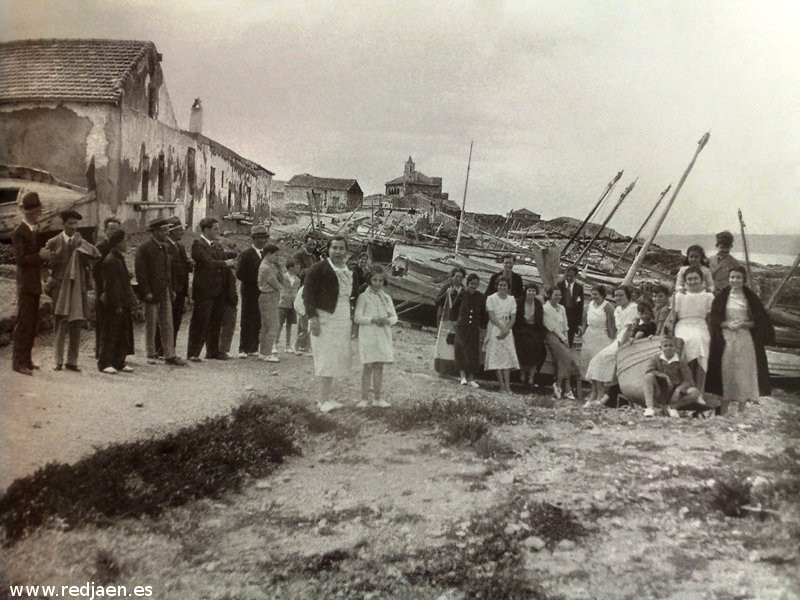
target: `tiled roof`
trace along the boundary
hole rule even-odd
[[[0,102],[59,99],[86,102],[116,103],[120,95],[122,82],[139,59],[148,51],[156,51],[153,42],[91,39],[40,39],[8,42],[0,44]]]
[[[414,171],[413,173],[396,178],[386,183],[385,185],[398,185],[406,182],[415,183],[423,185],[436,185],[431,178],[418,171]]]
[[[347,191],[355,185],[360,191],[360,187],[355,179],[341,179],[318,177],[308,174],[294,175],[286,184],[287,187],[306,187]]]

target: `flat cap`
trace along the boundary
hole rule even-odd
[[[69,219],[82,220],[82,215],[74,209],[68,209],[58,213],[62,221],[65,221]]]
[[[172,216],[167,219],[168,223],[169,230],[171,231],[175,229],[183,228],[183,225],[180,220],[178,216]]]
[[[269,235],[268,231],[266,227],[262,225],[256,225],[251,227],[250,233],[251,237],[263,236],[267,236]]]
[[[169,218],[156,218],[148,221],[148,230],[153,231],[159,229],[163,227],[169,226],[170,222]]]
[[[716,234],[716,240],[717,244],[723,243],[727,243],[728,245],[732,245],[734,240],[733,234],[729,231],[725,230]]]

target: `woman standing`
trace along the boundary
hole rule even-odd
[[[728,400],[737,401],[740,414],[745,410],[746,402],[771,393],[765,346],[775,343],[775,333],[768,314],[757,295],[746,284],[746,270],[740,266],[734,266],[729,273],[729,286],[723,289],[712,303],[709,322],[711,336],[706,384],[706,390],[719,395]]]
[[[683,265],[679,270],[676,282],[676,292],[685,293],[687,289],[685,279],[686,271],[691,267],[697,267],[701,272],[705,291],[714,292],[714,286],[713,277],[709,267],[709,262],[702,247],[698,245],[692,245],[687,250]]]
[[[609,400],[608,391],[616,376],[616,356],[620,347],[629,341],[638,320],[637,304],[631,301],[632,291],[628,286],[621,286],[615,290],[614,296],[617,306],[614,312],[614,320],[616,331],[616,337],[611,343],[596,354],[589,363],[586,374],[586,378],[592,381],[593,389],[603,389],[603,394],[600,399],[593,402],[587,401],[586,408],[594,404],[603,405]]]
[[[486,309],[489,319],[484,345],[486,354],[486,370],[495,370],[501,391],[507,393],[511,393],[510,384],[510,370],[519,368],[512,330],[516,319],[517,306],[515,298],[508,294],[512,283],[504,275],[496,279],[497,291],[489,296],[486,300]]]
[[[450,310],[458,294],[464,290],[464,279],[466,276],[466,271],[461,267],[456,267],[451,270],[450,279],[445,282],[440,289],[435,299],[435,304],[437,312],[437,324],[443,317],[448,318]]]
[[[690,266],[685,273],[685,278],[687,289],[685,294],[677,293],[674,297],[674,313],[676,320],[674,331],[674,336],[683,340],[684,344],[682,355],[683,359],[693,367],[696,386],[701,392],[699,403],[703,403],[702,392],[704,388],[708,363],[710,337],[707,319],[714,297],[712,293],[704,290],[703,277],[702,271],[698,267]]]
[[[351,315],[352,305],[357,293],[355,278],[346,264],[347,244],[345,237],[335,236],[329,240],[327,249],[328,257],[312,266],[306,274],[303,292],[303,300],[311,334],[315,373],[320,383],[320,393],[319,408],[324,413],[341,407],[342,403],[331,401],[330,396],[333,377],[341,377],[349,374],[351,363],[350,345],[351,335]]]
[[[602,285],[595,285],[591,291],[591,302],[588,304],[583,323],[582,344],[580,359],[581,363],[581,373],[583,377],[588,379],[587,375],[589,364],[596,354],[613,342],[616,335],[616,329],[614,315],[614,309],[606,299],[607,293],[606,288]],[[599,400],[603,392],[602,384],[591,380],[592,390],[588,402],[593,403]]]
[[[362,399],[358,406],[362,408],[370,406],[369,399],[370,383],[372,383],[374,399],[372,406],[385,408],[391,405],[381,398],[384,364],[395,362],[391,328],[398,320],[392,299],[383,289],[387,284],[385,270],[379,265],[375,265],[370,268],[369,287],[358,296],[353,322],[359,326],[358,341],[360,362],[363,366],[362,377]]]
[[[543,309],[543,317],[544,327],[547,331],[545,343],[556,366],[556,377],[553,387],[553,394],[556,399],[564,398],[572,400],[576,399],[571,389],[571,377],[578,374],[579,369],[572,357],[568,342],[568,321],[565,307],[561,303],[561,289],[556,287],[548,290],[546,303]]]
[[[525,287],[524,296],[517,301],[517,310],[513,330],[514,339],[517,356],[520,365],[522,382],[532,386],[536,372],[540,370],[546,358],[546,349],[544,343],[545,333],[543,321],[543,306],[537,297],[539,290],[535,284]]]
[[[479,276],[472,272],[467,278],[466,289],[456,297],[449,315],[449,319],[455,322],[454,359],[461,376],[460,384],[478,388],[478,384],[474,378],[480,369],[480,329],[485,316],[485,296],[478,291]]]

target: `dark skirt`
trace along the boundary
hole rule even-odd
[[[470,374],[475,374],[479,372],[480,368],[480,330],[478,325],[472,326],[456,324],[455,332],[454,349],[456,368]]]
[[[544,334],[533,325],[525,323],[514,328],[514,338],[517,355],[520,366],[524,368],[533,368],[538,371],[542,366],[546,358],[546,348],[544,342]]]

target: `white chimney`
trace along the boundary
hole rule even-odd
[[[192,104],[189,126],[189,131],[195,133],[202,133],[203,108],[200,99],[196,98]]]

